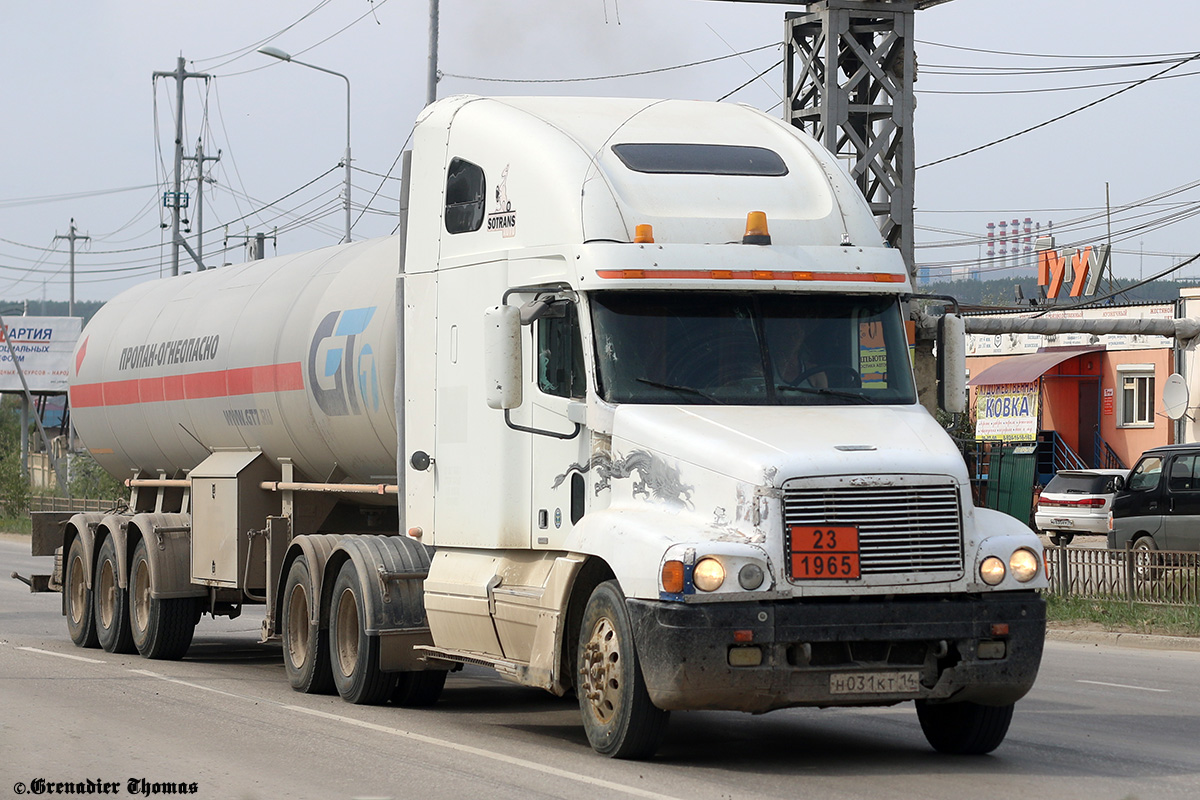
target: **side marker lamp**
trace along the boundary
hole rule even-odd
[[[683,561],[673,560],[664,563],[661,576],[663,591],[672,594],[679,594],[684,591],[685,579],[685,573]]]

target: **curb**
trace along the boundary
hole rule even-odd
[[[1132,648],[1187,652],[1200,652],[1200,638],[1099,631],[1062,630],[1048,629],[1046,633],[1046,640],[1071,642],[1081,644],[1104,645]]]

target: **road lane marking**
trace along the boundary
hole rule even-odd
[[[74,655],[61,653],[35,648],[22,646],[15,649],[29,652],[47,655],[89,663],[101,664],[108,663],[103,660],[95,659]]]
[[[147,670],[137,669],[128,669],[132,673],[137,674],[188,687],[241,700],[247,700],[259,702],[257,698],[241,695],[194,683],[168,677],[164,675]],[[282,704],[275,703],[277,706]]]
[[[283,705],[286,709],[339,722],[377,732],[384,733],[489,759],[600,788],[655,800],[678,800],[672,796],[571,772],[528,760],[451,741],[317,710],[291,705]]]
[[[1080,683],[1111,687],[1161,693],[1170,693],[1169,690],[1121,684],[1087,680],[1076,680]]]
[[[532,761],[439,738],[317,710],[278,702],[264,698],[241,695],[190,682],[168,677],[148,670],[130,669],[130,672],[191,688],[257,703],[268,703],[290,711],[317,717],[426,744],[444,748],[539,772],[606,790],[654,800],[680,800],[673,796],[572,772]]]

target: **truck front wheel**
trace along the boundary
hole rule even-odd
[[[131,653],[135,652],[128,611],[128,592],[119,585],[119,575],[115,544],[111,536],[107,536],[99,549],[93,583],[95,621],[99,643],[107,653]]]
[[[318,616],[314,613],[317,602],[313,588],[309,566],[306,557],[301,555],[290,565],[284,590],[281,615],[284,663],[289,682],[293,689],[304,693],[325,694],[332,693],[334,686],[328,648],[328,631],[321,629]]]
[[[979,755],[989,753],[998,747],[1005,737],[1013,715],[1014,704],[999,706],[988,706],[967,702],[936,704],[918,700],[916,704],[917,715],[923,732],[930,745],[938,752],[959,755]]]
[[[593,748],[600,754],[617,758],[648,758],[655,753],[666,728],[670,713],[654,706],[649,697],[636,652],[628,610],[615,580],[602,583],[593,591],[583,614],[577,651],[577,692],[585,731]]]
[[[339,694],[347,702],[365,705],[379,705],[388,699],[395,684],[395,675],[381,671],[379,665],[379,638],[365,633],[365,608],[357,570],[352,560],[347,560],[341,568],[334,583],[330,613],[329,641],[333,680]]]
[[[197,619],[195,598],[158,599],[151,596],[150,565],[145,540],[141,539],[135,547],[130,573],[129,610],[133,643],[142,656],[150,659],[177,660],[182,658],[190,647]]]

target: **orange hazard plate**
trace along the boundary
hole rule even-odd
[[[860,579],[859,531],[855,526],[792,526],[791,531],[791,575],[793,580],[836,579]]]

